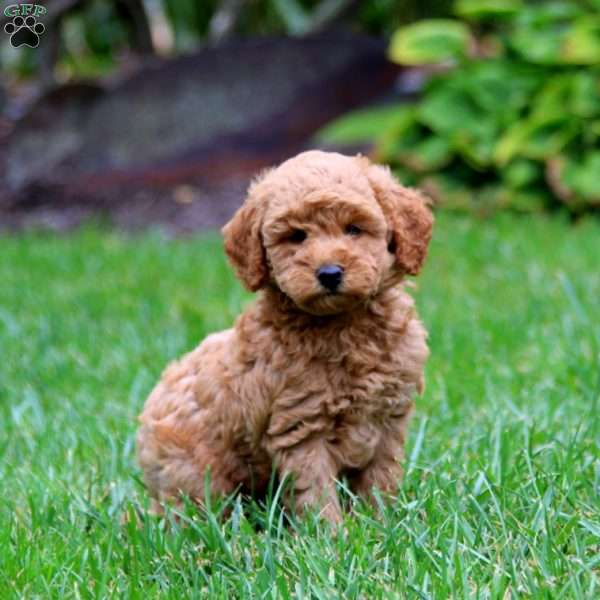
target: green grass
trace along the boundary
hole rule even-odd
[[[132,237],[91,228],[65,237],[37,234],[0,239],[0,598],[154,597],[175,598],[600,598],[600,436],[598,415],[600,387],[600,224],[590,221],[571,226],[557,218],[519,219],[505,215],[484,223],[440,214],[429,262],[416,291],[420,312],[430,332],[432,356],[427,368],[428,385],[411,428],[404,481],[395,504],[378,516],[359,504],[337,537],[314,517],[285,527],[275,503],[264,508],[235,501],[232,519],[222,521],[191,512],[187,528],[151,519],[123,521],[148,504],[135,461],[136,414],[167,361],[192,347],[205,333],[227,326],[248,299],[225,264],[217,236],[169,241],[155,233]]]

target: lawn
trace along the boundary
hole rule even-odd
[[[276,502],[264,507],[234,501],[233,516],[226,521],[188,511],[187,527],[133,516],[148,504],[135,461],[136,416],[165,363],[190,348],[207,332],[228,326],[248,299],[226,264],[216,235],[170,241],[157,233],[129,236],[94,227],[63,237],[41,233],[0,239],[0,598],[156,597],[173,598],[595,598],[600,597],[600,432],[598,412],[600,389],[600,224],[592,219],[572,226],[560,218],[502,217],[482,222],[445,214],[438,217],[430,259],[416,291],[420,312],[430,332],[432,355],[427,368],[427,388],[412,424],[406,460],[406,476],[395,503],[378,515],[358,504],[337,536],[314,517],[285,526]]]

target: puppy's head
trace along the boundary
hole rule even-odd
[[[268,284],[276,286],[304,311],[318,315],[335,314],[350,310],[374,297],[384,289],[397,283],[406,275],[417,275],[423,263],[431,235],[433,219],[425,200],[417,191],[401,186],[386,168],[372,164],[364,157],[349,157],[334,153],[312,151],[301,154],[264,174],[251,185],[245,203],[223,229],[226,251],[241,280],[252,292]]]

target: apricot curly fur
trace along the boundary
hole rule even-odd
[[[293,484],[287,502],[300,513],[307,506],[318,508],[326,519],[337,522],[342,516],[334,482],[345,475],[354,492],[369,499],[374,488],[393,494],[402,476],[401,461],[414,395],[423,391],[423,368],[428,356],[427,336],[404,285],[404,276],[417,274],[425,259],[433,221],[424,196],[399,184],[387,169],[372,164],[365,158],[314,151],[303,153],[260,176],[250,187],[246,201],[223,230],[225,250],[243,283],[251,290],[260,290],[257,301],[236,320],[233,328],[208,336],[196,349],[168,367],[144,406],[138,438],[139,461],[148,487],[157,504],[186,494],[201,504],[205,495],[205,474],[210,471],[211,494],[228,494],[238,490],[256,494],[265,490],[274,467],[280,477],[289,476]],[[340,287],[332,293],[321,284],[315,272],[326,263],[344,269]]]

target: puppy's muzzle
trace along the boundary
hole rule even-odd
[[[318,268],[316,272],[316,276],[321,285],[327,290],[332,293],[335,293],[338,289],[343,279],[343,268],[338,265],[326,264]]]

